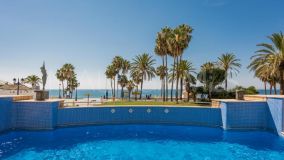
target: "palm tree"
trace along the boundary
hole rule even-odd
[[[56,75],[57,79],[61,82],[62,88],[63,97],[65,97],[64,94],[65,93],[64,88],[64,83],[65,77],[64,76],[63,69],[58,69],[56,73]]]
[[[140,87],[141,87],[140,98],[141,100],[142,96],[143,84],[144,80],[151,80],[154,76],[155,78],[155,68],[153,66],[155,63],[155,59],[151,58],[153,57],[146,53],[144,53],[142,54],[137,56],[133,59],[133,63],[131,65],[131,74],[136,74],[141,76],[141,80]]]
[[[105,72],[105,74],[108,80],[109,78],[111,82],[112,96],[115,97],[115,82],[116,72],[117,74],[115,67],[113,65],[109,65],[108,67],[107,65],[107,68]],[[114,85],[113,87],[113,83],[114,81]]]
[[[270,76],[275,76],[280,75],[278,76],[280,87],[280,94],[283,95],[284,93],[284,81],[283,77],[284,65],[284,36],[281,31],[280,33],[275,33],[270,36],[267,38],[271,41],[270,45],[269,43],[263,43],[256,45],[262,48],[256,51],[257,54],[255,56],[251,57],[252,61],[248,68],[257,72],[261,72],[262,69],[265,70],[260,66],[265,65],[270,66]],[[259,63],[263,62],[263,64],[262,65]]]
[[[262,55],[257,55],[252,57],[252,60],[249,66],[248,67],[250,70],[255,72],[254,76],[260,79],[264,84],[265,94],[267,94],[267,81],[270,85],[270,94],[272,94],[272,88],[273,86],[276,93],[276,83],[279,82],[279,77],[280,79],[278,68],[278,64],[276,63],[274,63],[274,57],[273,55],[271,56],[260,54]]]
[[[191,62],[186,60],[181,60],[178,67],[178,73],[180,76],[181,82],[180,80],[181,85],[180,96],[180,100],[182,100],[183,87],[183,83],[184,79],[188,78],[190,74],[191,75],[192,73],[196,73],[193,71],[195,70]]]
[[[68,89],[69,87],[70,94],[70,98],[73,98],[73,93],[75,89],[77,89],[78,86],[79,88],[79,83],[77,79],[77,75],[75,74],[74,73],[72,78],[70,78]]]
[[[139,94],[140,95],[138,88],[139,85],[142,81],[141,77],[143,77],[139,74],[141,73],[135,72],[132,73],[132,71],[130,75],[134,83],[136,88],[135,95],[135,100],[137,100],[137,95]]]
[[[123,100],[124,96],[124,88],[127,84],[128,80],[126,75],[121,75],[120,77],[119,75],[118,83],[121,87],[121,97]]]
[[[116,73],[115,71],[116,74],[117,80],[118,81],[120,75],[120,71],[121,71],[123,67],[124,59],[120,56],[115,56],[113,59],[112,64],[115,69]],[[114,93],[114,94],[114,98],[116,94],[118,94],[118,85],[117,86],[117,93],[115,93]],[[114,91],[115,92],[115,91],[116,86],[114,82]]]
[[[174,66],[178,66],[180,60],[181,61],[182,59],[182,55],[184,51],[188,46],[189,43],[191,39],[191,34],[193,29],[189,26],[184,24],[182,25],[180,25],[172,31],[172,33],[167,42],[169,48],[170,54],[174,59]],[[178,90],[179,78],[179,74],[177,73],[176,76],[176,102],[178,102]],[[176,69],[175,67],[176,73],[177,71],[177,67]],[[173,82],[172,85],[173,87]],[[175,75],[174,73],[173,75]],[[171,96],[172,98],[172,95]]]
[[[128,98],[130,102],[130,100],[131,94],[133,89],[135,86],[134,82],[132,81],[134,80],[129,80],[126,85],[126,87],[128,91]]]
[[[156,44],[155,51],[156,55],[160,56],[162,59],[162,66],[160,67],[165,67],[165,57],[167,54],[166,47],[163,46],[166,45],[167,45],[166,40],[163,38],[162,33],[158,33],[157,35]],[[164,101],[165,96],[165,92],[163,88],[166,88],[164,87],[165,83],[165,75],[162,80],[161,78],[161,86],[162,84],[161,91],[161,98],[162,96]]]
[[[167,70],[166,66],[162,65],[158,67],[157,67],[156,71],[156,75],[160,77],[161,83],[161,96],[163,99],[164,102],[165,100],[165,94],[164,89],[165,91],[165,86],[164,82],[165,84],[164,78],[165,80]]]
[[[240,71],[238,70],[241,66],[240,61],[240,59],[237,59],[235,55],[232,53],[225,53],[227,54],[222,54],[221,57],[218,57],[218,61],[217,63],[221,69],[225,70],[226,73],[225,78],[226,76],[225,81],[225,90],[227,90],[228,76],[232,77],[234,72],[236,74]]]
[[[165,81],[165,88],[166,94],[165,92],[166,100],[167,102],[168,100],[168,58],[167,58],[170,53],[169,48],[168,42],[167,41],[169,40],[171,33],[172,29],[168,27],[164,27],[160,33],[161,33],[161,37],[163,40],[163,45],[161,45],[161,46],[166,53],[165,57],[164,55],[165,59],[166,74]]]
[[[27,76],[24,80],[24,84],[25,83],[31,84],[32,88],[35,89],[37,85],[38,86],[41,82],[41,80],[38,76],[34,75],[29,75],[31,76]]]
[[[196,79],[192,74],[187,74],[187,76],[185,78],[185,87],[187,94],[187,101],[189,101],[189,97],[190,93],[194,92],[192,90],[191,84],[195,85],[197,80]],[[193,97],[194,100],[197,98]],[[195,96],[194,94],[193,96]]]

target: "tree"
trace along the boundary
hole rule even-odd
[[[121,76],[126,74],[130,68],[130,63],[129,61],[124,59],[120,56],[116,56],[113,58],[112,65],[115,70],[115,74],[116,73],[115,77],[117,77],[117,85],[118,83],[118,82]],[[114,98],[115,96],[115,81],[114,83]],[[118,91],[118,84],[117,86],[117,93]]]
[[[193,75],[189,74],[187,74],[185,78],[185,89],[187,93],[187,101],[189,101],[189,97],[190,93],[191,93],[195,94],[193,93],[192,89],[191,84],[195,85],[196,83],[196,79]],[[193,98],[195,102],[196,97],[193,97]],[[192,95],[194,96],[196,95]]]
[[[27,83],[31,85],[33,89],[35,89],[37,85],[38,87],[41,82],[41,80],[38,76],[34,75],[29,75],[31,76],[27,76],[24,80],[24,83]]]
[[[123,66],[124,59],[120,56],[116,56],[113,58],[112,65],[114,67],[116,75],[114,76],[117,77],[117,82],[118,80],[119,75],[120,77],[120,71],[122,70]],[[117,87],[117,93],[115,92],[116,91],[116,87],[115,83],[116,79],[114,82],[114,97],[116,97],[116,93],[117,95],[118,93],[118,84]]]
[[[137,95],[140,95],[140,93],[138,89],[139,84],[142,82],[141,76],[142,77],[139,72],[131,72],[131,75],[130,75],[135,85],[136,89],[136,91],[132,93],[135,95],[135,100],[137,100]]]
[[[162,65],[158,67],[157,67],[156,71],[156,75],[159,76],[159,77],[161,81],[161,96],[163,99],[164,102],[165,100],[165,91],[164,93],[165,87],[165,83],[164,85],[165,81],[164,81],[165,79],[167,70],[166,66]]]
[[[121,87],[121,97],[123,100],[124,96],[124,87],[127,85],[128,81],[127,76],[123,75],[121,75],[120,77],[119,75],[118,82],[118,83]]]
[[[108,67],[107,65],[107,68],[105,72],[105,74],[108,80],[109,78],[111,82],[112,96],[113,97],[115,97],[115,79],[117,72],[114,66],[113,65],[109,65]],[[114,87],[113,85],[114,82]]]
[[[128,91],[128,98],[130,102],[130,100],[131,95],[133,88],[134,90],[135,85],[133,81],[131,80],[129,80],[126,85],[126,87]]]
[[[201,83],[203,83],[206,90],[208,94],[208,98],[211,99],[211,94],[214,88],[225,80],[225,70],[218,68],[214,66],[211,66],[212,63],[210,62],[208,63],[206,63],[201,66],[201,71],[198,73],[197,78]]]
[[[268,39],[272,42],[270,43],[261,43],[256,46],[262,47],[260,49],[256,51],[256,55],[255,55],[251,57],[252,61],[248,67],[249,68],[254,71],[257,72],[255,75],[262,78],[261,73],[265,72],[266,68],[270,67],[270,72],[269,76],[271,76],[274,78],[278,78],[280,86],[280,94],[283,95],[284,93],[284,81],[283,77],[284,65],[284,36],[281,31],[280,33],[275,33],[270,36],[268,36]],[[262,66],[267,66],[265,67]]]
[[[61,82],[62,88],[63,97],[65,97],[64,94],[65,92],[64,87],[64,83],[65,77],[64,76],[63,69],[58,69],[56,73],[56,78]]]
[[[67,94],[69,98],[72,96],[73,88],[72,84],[74,80],[74,76],[76,79],[75,68],[72,64],[67,63],[65,64],[61,67],[61,68],[57,70],[56,75],[56,76],[59,81],[61,81],[63,89],[63,97],[66,98]],[[64,89],[64,82],[66,82],[66,89]]]
[[[195,70],[191,62],[186,60],[181,60],[178,67],[178,73],[180,76],[181,81],[180,82],[181,86],[179,87],[181,88],[180,93],[180,98],[182,101],[183,86],[184,84],[183,83],[184,79],[189,77],[189,75],[192,75],[190,74],[195,73],[194,70]]]
[[[154,76],[155,78],[155,68],[153,66],[155,63],[155,59],[151,58],[153,57],[146,53],[144,53],[142,54],[137,56],[133,59],[133,63],[131,65],[131,74],[141,75],[141,79],[140,88],[141,86],[140,98],[141,100],[142,96],[143,84],[144,80],[151,80]]]
[[[181,25],[180,25],[173,30],[172,29],[172,33],[169,37],[168,41],[167,41],[170,53],[170,54],[174,59],[174,66],[178,66],[180,60],[181,61],[182,59],[182,55],[184,51],[188,46],[189,43],[191,39],[191,34],[193,29],[190,26],[183,24]],[[172,74],[178,76],[174,79],[176,79],[176,102],[178,102],[178,90],[179,78],[179,73],[175,74]],[[171,101],[172,99],[172,90],[171,92]],[[174,68],[176,72],[177,72],[177,68]],[[172,85],[173,87],[173,82]]]
[[[232,77],[234,72],[236,74],[240,71],[238,70],[241,66],[240,61],[240,59],[237,59],[235,55],[232,53],[225,53],[227,54],[222,54],[221,57],[218,57],[218,61],[217,63],[220,68],[224,70],[225,70],[225,90],[227,90],[228,80],[228,76]]]

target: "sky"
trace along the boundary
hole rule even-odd
[[[248,71],[247,67],[251,57],[257,49],[256,43],[268,42],[267,36],[277,32],[284,31],[284,0],[142,0],[50,0],[46,1],[40,0],[0,0],[0,80],[12,82],[13,77],[20,78],[33,74],[41,76],[40,67],[45,60],[48,75],[47,88],[52,89],[58,88],[59,83],[55,76],[55,71],[65,63],[72,63],[75,67],[82,89],[108,89],[110,85],[106,79],[104,73],[106,66],[111,63],[113,57],[119,55],[129,60],[142,53],[150,53],[156,60],[156,66],[161,64],[160,57],[155,55],[154,50],[156,34],[164,27],[168,26],[173,28],[181,24],[188,24],[194,29],[189,47],[185,50],[183,58],[192,62],[197,71],[203,63],[216,60],[222,53],[233,52],[241,61],[242,67],[239,74],[229,80],[229,88],[237,85],[248,86],[252,85],[263,89],[261,81],[253,77],[253,73]],[[150,82],[146,82],[144,88],[153,89],[158,89],[160,85],[159,79],[155,78]]]

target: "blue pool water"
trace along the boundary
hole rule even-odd
[[[216,160],[221,159],[235,159],[266,160],[270,159],[277,160],[284,159],[284,140],[272,133],[266,132],[245,132],[227,131],[217,128],[211,128],[184,126],[138,125],[108,125],[106,126],[94,126],[70,128],[62,128],[51,131],[40,131],[36,132],[26,131],[19,131],[7,133],[0,135],[0,159],[21,159],[19,160],[32,159],[38,160],[45,159],[92,159],[105,160],[109,159],[120,160],[181,160],[185,159],[208,160],[212,159]]]

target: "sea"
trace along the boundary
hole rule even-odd
[[[111,90],[101,89],[78,89],[77,94],[78,98],[80,99],[88,97],[86,95],[86,94],[90,94],[90,98],[99,98],[105,96],[107,96],[106,95],[108,91],[108,97],[111,97]],[[142,95],[144,98],[147,94],[148,95],[154,98],[156,97],[160,97],[161,94],[160,89],[143,89]],[[59,90],[54,89],[50,89],[49,92],[50,97],[57,98],[55,97],[59,97]],[[258,90],[259,94],[265,94],[265,90],[264,89],[260,89]],[[117,94],[116,94],[118,98],[120,96],[121,90],[116,91]],[[278,95],[280,91],[278,89],[277,91]],[[73,93],[73,98],[75,97],[75,93]],[[269,90],[267,90],[267,94],[269,94]],[[175,94],[175,90],[173,93]],[[170,91],[169,94],[170,96]]]

